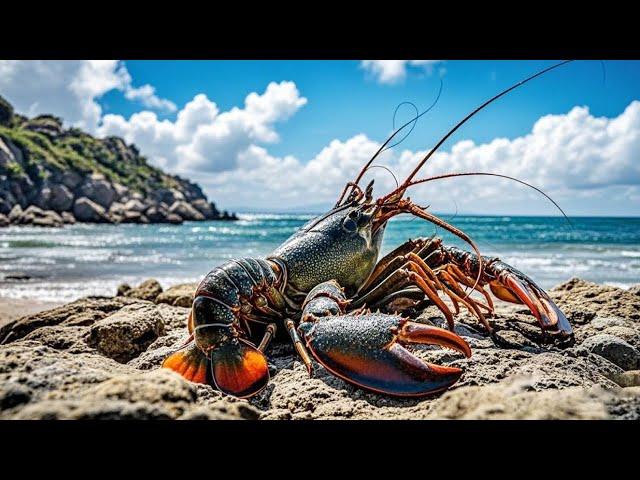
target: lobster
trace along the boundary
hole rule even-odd
[[[569,321],[544,290],[526,275],[498,259],[482,256],[474,241],[463,232],[404,197],[410,186],[438,179],[466,175],[495,175],[526,183],[508,176],[481,172],[457,173],[412,180],[420,169],[449,136],[476,113],[511,90],[567,62],[562,62],[542,70],[488,100],[450,130],[422,160],[405,181],[388,194],[374,200],[372,182],[363,190],[358,183],[375,158],[405,125],[394,132],[362,169],[355,180],[347,183],[333,208],[302,227],[266,258],[239,258],[216,267],[206,275],[197,288],[188,320],[189,339],[183,347],[165,359],[163,367],[174,370],[190,381],[209,384],[226,394],[242,398],[254,396],[266,387],[270,379],[266,349],[280,328],[287,332],[300,359],[311,376],[314,359],[331,373],[354,385],[373,392],[401,397],[430,395],[451,387],[464,372],[460,368],[427,363],[412,352],[410,346],[419,344],[445,346],[470,358],[471,350],[466,341],[454,332],[454,318],[462,305],[479,321],[497,344],[504,342],[488,320],[494,309],[493,299],[486,287],[500,300],[526,305],[536,319],[541,331],[536,340],[562,347],[573,344],[574,336]],[[469,251],[446,245],[438,237],[410,239],[378,261],[387,221],[400,214],[410,214],[432,223],[457,236],[473,248]],[[397,313],[391,306],[403,298],[433,304],[444,314],[448,329],[420,323]]]

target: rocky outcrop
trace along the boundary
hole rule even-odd
[[[461,313],[455,330],[471,344],[474,354],[468,359],[450,351],[425,347],[416,349],[416,354],[435,363],[462,367],[465,371],[460,381],[444,394],[421,399],[396,399],[359,390],[317,366],[311,378],[299,361],[286,335],[279,336],[268,350],[272,381],[263,392],[248,401],[225,397],[210,386],[190,383],[175,373],[159,368],[164,358],[182,345],[188,337],[186,323],[189,309],[176,304],[188,306],[197,284],[174,286],[157,295],[157,281],[148,281],[137,287],[121,288],[121,296],[110,298],[86,298],[58,308],[15,320],[0,329],[0,418],[11,419],[340,419],[611,419],[640,419],[640,370],[632,360],[640,345],[640,320],[631,316],[637,309],[640,296],[632,290],[626,291],[573,279],[550,292],[572,320],[578,340],[574,347],[563,350],[536,346],[516,332],[504,332],[515,348],[497,348],[472,318]],[[490,321],[503,326],[513,320],[533,325],[533,319],[522,306],[497,303],[497,316]],[[436,309],[428,308],[417,320],[443,326],[445,322]],[[148,292],[149,301],[136,298],[139,292]]]
[[[75,128],[65,129],[61,119],[51,115],[42,115],[29,119],[14,113],[10,104],[0,96],[0,214],[9,218],[9,223],[26,224],[41,226],[60,226],[55,220],[56,216],[48,214],[20,217],[19,222],[10,219],[8,214],[17,206],[24,210],[31,206],[60,215],[67,213],[66,218],[73,214],[76,220],[82,222],[117,223],[165,223],[178,224],[185,221],[222,220],[236,220],[236,215],[221,212],[207,198],[199,186],[181,177],[169,175],[150,165],[134,145],[128,145],[119,137],[95,138]],[[7,222],[0,221],[0,226]]]
[[[73,214],[75,219],[81,222],[104,223],[108,223],[109,219],[106,214],[105,210],[102,206],[97,204],[86,197],[81,197],[75,201],[73,208]]]

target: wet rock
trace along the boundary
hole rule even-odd
[[[8,226],[10,222],[9,221],[8,217],[5,215],[0,213],[0,227],[4,227]]]
[[[162,315],[151,304],[140,304],[125,307],[118,312],[96,322],[90,327],[87,343],[95,348],[102,354],[119,362],[124,363],[139,355],[143,351],[161,335],[164,335],[165,331]]]
[[[140,300],[154,301],[163,291],[162,287],[156,279],[148,279],[136,287],[127,289],[128,285],[122,285],[118,290],[119,295],[122,287],[123,292],[122,294],[128,297],[142,299]]]
[[[632,370],[640,368],[640,352],[623,340],[612,335],[606,334],[600,334],[589,338],[584,341],[581,346],[596,354],[605,358],[618,366],[624,370]]]
[[[191,205],[185,201],[175,201],[171,206],[168,212],[179,215],[183,220],[194,221],[201,221],[205,219],[204,215]]]
[[[104,223],[109,221],[104,208],[100,205],[92,201],[86,197],[81,197],[75,201],[73,209],[73,214],[76,220],[82,222]]]
[[[132,199],[128,201],[122,207],[124,211],[143,213],[144,212],[146,208],[143,202],[137,199]]]
[[[182,217],[174,213],[169,213],[166,217],[166,222],[172,224],[179,224],[183,223],[183,221]]]
[[[187,283],[176,285],[159,294],[155,300],[158,303],[165,303],[170,305],[190,308],[193,301],[193,297],[199,283]]]

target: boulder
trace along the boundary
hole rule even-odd
[[[216,218],[217,212],[215,214],[211,204],[204,199],[196,199],[191,202],[191,205],[201,213],[204,217],[204,218],[208,220]]]
[[[146,210],[145,215],[151,223],[162,223],[166,222],[166,219],[169,212],[165,209],[160,207],[152,206]]]
[[[184,220],[197,221],[201,221],[205,219],[204,215],[195,208],[190,204],[185,201],[175,201],[169,209],[169,212],[180,216]]]
[[[143,202],[139,199],[132,199],[128,201],[122,206],[123,210],[128,211],[142,213],[146,210],[146,207]]]
[[[79,188],[79,195],[89,199],[106,209],[108,209],[113,202],[116,196],[116,193],[112,185],[100,174],[93,174],[88,178],[86,179]]]
[[[174,213],[168,213],[165,219],[166,223],[173,224],[182,224],[183,222],[183,218],[178,215]]]
[[[581,345],[590,351],[607,359],[624,370],[635,370],[640,368],[640,352],[635,348],[623,340],[615,336],[608,334],[600,334],[587,338]]]
[[[66,211],[61,213],[61,216],[63,220],[64,224],[75,224],[76,220],[72,213]]]
[[[17,223],[23,213],[23,211],[22,207],[18,204],[16,204],[9,213],[8,218],[11,223]]]
[[[73,214],[76,220],[82,222],[88,222],[99,223],[110,222],[106,215],[105,208],[86,197],[81,197],[75,201],[73,208]]]
[[[87,343],[91,346],[96,348],[100,353],[121,363],[126,363],[148,348],[159,336],[166,334],[162,316],[151,304],[135,304],[126,307],[115,313],[95,322],[90,328]]]
[[[50,188],[48,203],[49,208],[57,212],[64,212],[70,210],[73,205],[73,201],[74,197],[71,191],[63,184],[53,184]]]
[[[126,187],[118,183],[114,183],[113,186],[116,195],[116,200],[121,200],[121,199],[126,197],[129,193],[129,189]]]
[[[156,303],[164,303],[175,306],[190,308],[192,304],[195,292],[198,286],[198,283],[186,283],[173,286],[158,295],[155,300]]]
[[[5,227],[9,225],[10,223],[9,218],[5,215],[1,213],[0,214],[0,227]]]
[[[82,178],[79,173],[73,170],[65,170],[62,175],[61,181],[63,185],[67,187],[68,189],[72,190],[76,189],[81,182],[82,182]]]
[[[131,298],[135,298],[150,301],[155,301],[156,299],[163,291],[162,287],[156,279],[148,279],[135,288],[132,288],[125,284],[119,288],[118,293]]]

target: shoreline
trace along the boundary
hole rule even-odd
[[[0,297],[0,327],[8,323],[12,320],[25,316],[34,314],[54,308],[65,304],[65,302],[59,301],[61,302],[46,301],[24,298],[19,299],[4,297]]]

